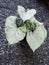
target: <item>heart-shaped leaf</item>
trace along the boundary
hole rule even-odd
[[[25,36],[25,32],[24,34],[18,27],[17,29],[16,22],[17,17],[15,16],[10,16],[6,19],[5,28],[6,37],[7,39],[9,44],[12,44],[17,43],[22,40],[23,40]],[[22,26],[22,28],[23,28],[23,27]]]
[[[33,51],[34,52],[37,48],[41,47],[40,46],[44,41],[47,36],[47,31],[45,29],[43,24],[39,24],[41,25],[37,25],[35,30],[36,31],[32,32],[31,31],[27,33],[26,39],[30,47]]]
[[[36,13],[36,10],[35,9],[31,9],[27,11],[25,11],[25,8],[21,6],[18,6],[18,12],[23,21],[28,20],[33,17]]]

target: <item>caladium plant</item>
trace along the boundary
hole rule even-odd
[[[34,15],[36,14],[36,10],[34,9],[27,9],[27,12],[24,7],[20,6],[18,6],[18,10],[17,10],[21,20],[23,21],[23,24],[19,25],[17,24],[19,24],[18,21],[19,18],[16,16],[11,16],[7,17],[5,25],[5,31],[6,37],[8,41],[9,44],[13,44],[17,43],[22,40],[26,37],[26,41],[27,41],[30,47],[33,51],[34,52],[39,46],[40,48],[40,46],[44,41],[47,36],[47,32],[45,28],[44,29],[44,24],[36,20],[35,16]]]

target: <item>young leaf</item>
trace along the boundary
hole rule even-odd
[[[20,15],[20,19],[21,17],[23,21],[23,16],[25,13],[25,8],[19,5],[18,8],[18,14]]]
[[[26,12],[25,13],[23,16],[23,20],[30,20],[30,18],[31,18],[36,14],[36,10],[35,9],[31,9]]]
[[[36,13],[36,10],[34,9],[30,9],[32,10],[25,11],[25,8],[21,6],[18,6],[18,13],[22,19],[23,21],[28,20],[33,17]]]
[[[26,24],[22,25],[24,26],[19,27],[19,28],[22,32],[26,34],[27,30],[26,29]]]
[[[16,22],[17,17],[15,16],[10,16],[6,19],[5,28],[6,37],[7,39],[9,44],[12,44],[17,43],[22,40],[23,40],[25,36],[25,32],[24,34],[18,27],[17,29]]]
[[[37,48],[41,47],[40,46],[44,41],[47,36],[47,31],[45,29],[43,24],[38,26],[37,26],[35,31],[33,32],[30,31],[30,33],[29,31],[26,37],[26,39],[30,47],[33,51],[34,52]]]

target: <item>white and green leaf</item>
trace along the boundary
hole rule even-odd
[[[33,51],[34,52],[37,48],[41,47],[40,46],[44,41],[47,36],[47,32],[46,29],[45,29],[43,24],[38,26],[37,26],[35,31],[33,32],[29,31],[31,32],[28,32],[26,39],[30,47]]]
[[[18,13],[20,17],[20,19],[21,17],[23,21],[23,16],[25,13],[25,8],[19,5],[18,8]]]
[[[30,20],[30,18],[34,17],[35,13],[36,15],[36,10],[35,9],[31,9],[27,11],[23,16],[23,20]]]
[[[35,9],[31,9],[27,11],[25,11],[25,8],[21,6],[18,6],[18,13],[22,19],[23,21],[28,20],[33,17],[36,13],[36,10]]]
[[[6,37],[7,39],[9,44],[12,44],[17,43],[22,40],[23,40],[25,36],[25,32],[24,34],[18,27],[17,29],[16,22],[17,17],[15,16],[10,16],[6,19],[5,28]]]

